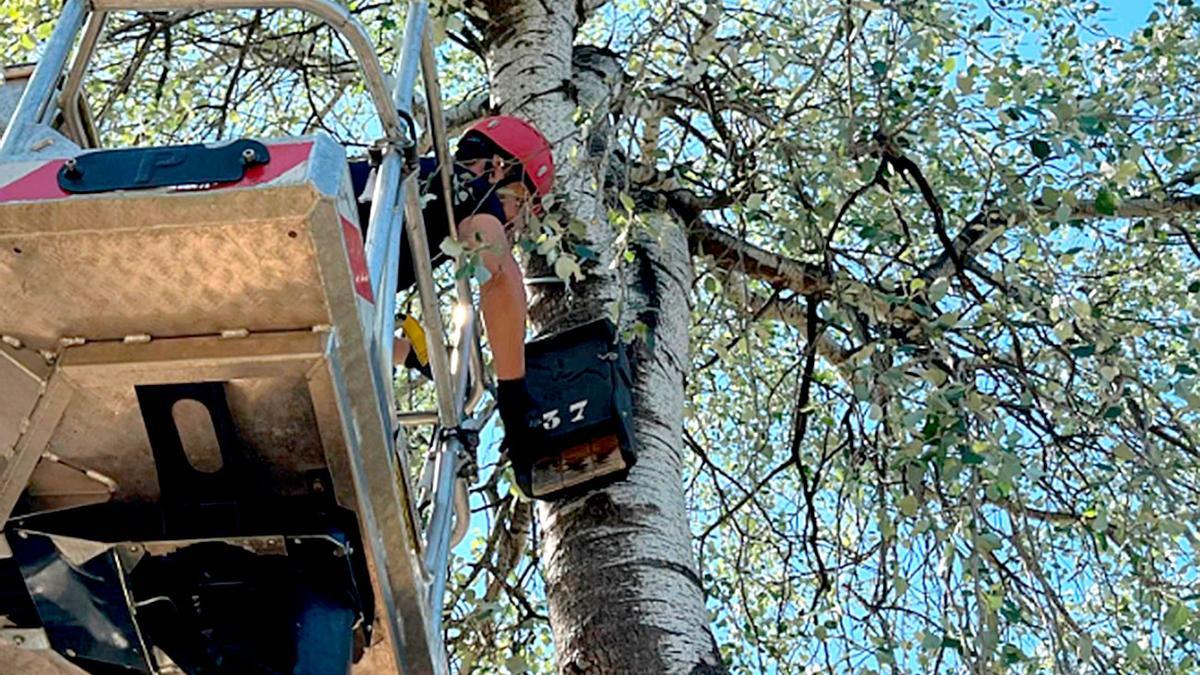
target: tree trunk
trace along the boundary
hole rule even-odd
[[[543,568],[559,670],[565,674],[724,673],[710,628],[685,510],[681,472],[684,374],[688,359],[690,261],[685,238],[677,223],[664,214],[653,214],[658,237],[638,242],[635,262],[626,269],[623,289],[610,269],[615,237],[602,193],[608,160],[608,108],[621,74],[615,55],[602,50],[572,46],[579,19],[575,0],[529,1],[512,4],[493,2],[488,8],[496,28],[489,36],[488,64],[493,107],[532,119],[554,144],[562,222],[578,219],[586,228],[586,244],[601,255],[583,282],[541,290],[531,300],[531,318],[544,333],[604,316],[611,303],[622,297],[625,320],[639,319],[649,327],[647,338],[636,343],[634,402],[638,462],[626,481],[567,500],[538,506]],[[579,107],[587,137],[576,122]]]
[[[722,673],[693,556],[682,487],[682,442],[684,369],[689,362],[687,344],[690,311],[687,303],[690,269],[686,241],[679,227],[667,215],[657,214],[660,237],[638,246],[637,273],[631,274],[630,305],[649,327],[649,338],[637,342],[634,392],[635,432],[640,460],[626,481],[571,501],[540,506],[538,514],[544,533],[542,548],[547,592],[560,669],[564,673]]]

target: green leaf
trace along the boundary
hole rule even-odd
[[[555,275],[564,281],[570,281],[573,275],[580,280],[582,277],[582,271],[574,257],[565,254],[559,256],[554,265]]]
[[[1095,116],[1087,115],[1079,116],[1079,124],[1084,133],[1091,136],[1101,136],[1105,134],[1107,130],[1106,126],[1101,119]]]
[[[589,247],[581,244],[576,244],[572,247],[575,253],[581,260],[595,260],[599,259],[598,253]]]
[[[1022,623],[1023,622],[1020,606],[1010,601],[1006,601],[1000,611],[1001,614],[1008,622],[1016,624]]]
[[[1118,202],[1116,195],[1105,187],[1100,189],[1095,198],[1095,207],[1098,213],[1108,216],[1115,216]]]
[[[1051,155],[1051,148],[1050,144],[1043,140],[1039,139],[1034,139],[1030,144],[1030,149],[1034,156],[1040,160],[1043,160],[1047,158]]]
[[[477,282],[482,285],[488,282],[492,277],[492,275],[485,265],[481,264],[473,264],[473,275]]]
[[[475,274],[475,264],[471,262],[466,262],[462,265],[461,265],[455,273],[455,279],[467,279],[471,277]]]
[[[1112,420],[1121,416],[1123,412],[1121,405],[1114,405],[1109,407],[1104,412],[1102,417],[1106,420]]]
[[[932,303],[937,303],[945,296],[949,289],[949,281],[944,278],[939,278],[929,287],[929,301]]]
[[[1074,347],[1070,350],[1073,355],[1080,357],[1091,357],[1095,352],[1095,345],[1090,344],[1087,344]]]
[[[1054,325],[1054,333],[1060,340],[1065,341],[1070,340],[1075,335],[1074,327],[1069,321],[1063,320]]]
[[[439,249],[446,255],[452,257],[456,257],[460,255],[464,252],[463,246],[457,241],[449,237],[445,237],[439,244]]]
[[[1002,650],[1002,654],[1005,665],[1013,665],[1028,660],[1027,655],[1018,647],[1012,644],[1006,644]]]
[[[528,672],[529,668],[527,663],[523,657],[519,655],[514,655],[505,661],[505,668],[513,675],[519,675]]]
[[[979,546],[986,551],[993,551],[999,548],[1002,543],[999,536],[994,533],[988,532],[979,536],[977,541]]]
[[[1164,618],[1164,625],[1170,633],[1177,633],[1186,627],[1192,616],[1192,611],[1185,605],[1181,603],[1171,605]]]
[[[900,511],[907,517],[911,517],[914,516],[919,508],[920,504],[917,498],[913,495],[909,494],[900,499],[899,504]]]
[[[982,465],[985,461],[985,457],[972,451],[972,450],[964,448],[961,453],[961,461],[966,465]]]

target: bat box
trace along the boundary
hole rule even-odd
[[[579,490],[597,487],[625,477],[636,460],[632,423],[631,367],[623,345],[617,340],[614,325],[601,319],[526,344],[527,385],[539,405],[543,431],[542,447],[530,448],[513,461],[518,485],[527,496],[540,499],[557,499]]]

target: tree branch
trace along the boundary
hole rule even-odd
[[[1125,201],[1117,205],[1113,214],[1101,213],[1094,200],[1080,201],[1071,211],[1070,219],[1135,218],[1163,218],[1171,216],[1200,213],[1200,195],[1188,195],[1163,198],[1136,198]],[[1012,225],[1009,219],[995,210],[977,215],[954,239],[954,251],[964,260],[983,251],[971,251],[973,247],[996,229],[1006,229]],[[949,250],[943,252],[920,273],[920,277],[928,281],[953,274],[956,268]],[[1033,207],[1035,212],[1044,215],[1054,214],[1056,208],[1040,204]]]
[[[485,90],[445,110],[444,113],[448,136],[456,136],[469,124],[491,112],[489,95]]]
[[[693,248],[704,254],[711,256],[724,268],[740,272],[778,287],[782,286],[800,294],[809,294],[827,289],[831,280],[818,265],[797,260],[773,253],[721,230],[698,219],[693,219],[688,228],[688,239]]]

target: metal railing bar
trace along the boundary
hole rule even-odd
[[[396,148],[388,147],[378,168],[366,244],[366,255],[377,306],[371,341],[376,343],[381,367],[390,371],[393,351],[392,338],[395,330],[396,286],[401,230],[397,222],[406,202],[406,182],[400,180],[403,169],[403,160]],[[422,0],[410,0],[407,11],[404,33],[400,45],[401,57],[394,72],[395,87],[392,94],[392,105],[401,113],[410,114],[418,70],[420,47],[428,14],[428,5]]]
[[[79,100],[83,79],[96,48],[107,17],[104,11],[95,11],[88,16],[76,55],[63,83],[61,92],[58,98],[58,105],[70,125],[75,128],[78,142],[82,145],[86,142],[87,133],[79,109]],[[47,110],[43,115],[42,123],[48,124],[52,120],[46,119]]]
[[[18,154],[27,150],[25,146],[43,113],[53,100],[53,93],[87,13],[83,0],[66,0],[62,9],[59,20],[46,44],[45,49],[9,121],[8,127],[0,141],[0,155]]]
[[[403,137],[403,127],[392,101],[385,75],[370,37],[365,28],[347,8],[330,0],[90,0],[95,11],[194,11],[248,9],[294,9],[312,14],[320,18],[348,41],[358,60],[366,82],[368,91],[374,101],[386,135],[390,139],[397,140]]]

